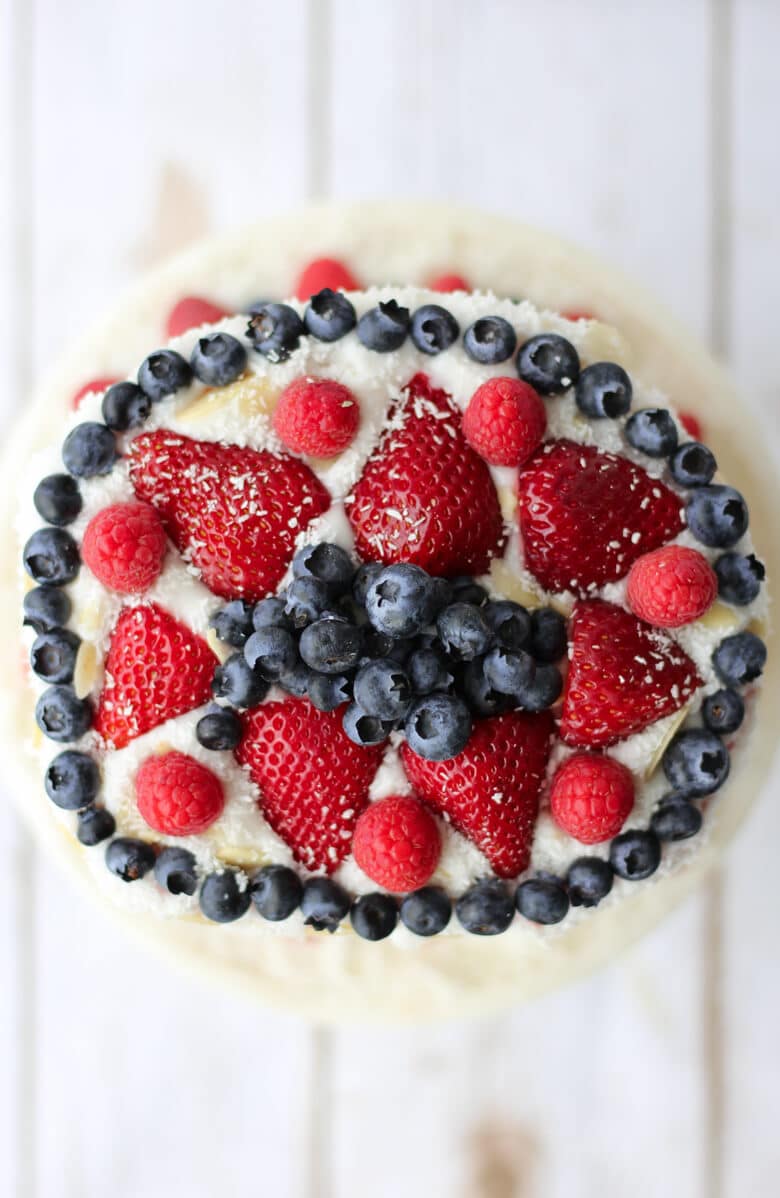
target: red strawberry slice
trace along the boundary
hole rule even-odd
[[[332,873],[350,852],[356,821],[367,805],[369,788],[382,758],[383,746],[363,747],[354,744],[343,730],[341,709],[324,714],[304,700],[293,699],[263,704],[244,717],[244,736],[234,755],[245,766],[261,791],[260,807],[269,824],[292,850],[296,860],[310,870]]]
[[[682,503],[672,491],[625,458],[561,439],[543,445],[522,469],[519,480],[519,519],[527,566],[546,590],[587,595],[591,589],[622,578],[637,558],[669,541],[683,529]]]
[[[439,763],[423,759],[404,744],[400,752],[407,775],[419,794],[434,810],[447,817],[455,828],[475,843],[488,859],[496,874],[505,878],[515,877],[525,869],[529,862],[541,788],[551,745],[553,721],[549,711],[536,714],[513,712],[477,722],[465,750],[454,758]]]
[[[346,508],[355,534],[357,551],[363,558],[387,563],[410,562],[438,575],[479,574],[486,571],[503,538],[503,524],[498,498],[487,465],[467,443],[461,429],[461,418],[445,391],[434,389],[424,374],[414,376],[394,413],[393,423],[367,464]]]
[[[275,590],[293,555],[297,536],[330,505],[330,495],[307,466],[295,458],[241,447],[194,440],[163,429],[136,437],[129,448],[130,477],[137,496],[153,504],[161,516],[167,532],[182,554],[198,568],[208,589],[225,598],[240,596],[254,602]]]
[[[121,749],[134,739],[162,723],[200,706],[209,699],[211,679],[218,662],[205,641],[156,604],[123,608],[114,630],[105,664],[106,680],[98,704],[94,727],[107,743],[116,749]]]
[[[168,339],[180,336],[191,329],[207,324],[215,323],[232,314],[228,310],[204,298],[193,296],[187,296],[177,301],[166,317],[165,330]]]
[[[560,728],[562,738],[573,746],[606,747],[639,731],[684,707],[701,682],[693,663],[676,643],[621,608],[599,600],[591,600],[576,604],[571,623],[570,665],[565,686]]]

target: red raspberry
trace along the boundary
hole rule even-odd
[[[471,291],[471,286],[462,275],[454,274],[444,274],[431,279],[427,285],[430,290],[442,293],[450,293],[458,291]]]
[[[679,419],[685,430],[694,441],[701,441],[703,436],[703,430],[702,425],[697,416],[689,412],[679,412]]]
[[[348,291],[359,290],[360,284],[346,265],[336,259],[324,257],[310,262],[302,271],[295,285],[294,294],[300,300],[305,301],[325,288]]]
[[[273,424],[276,432],[286,447],[297,453],[321,457],[331,457],[345,449],[352,441],[358,428],[360,417],[360,409],[357,399],[347,387],[333,380],[303,377],[292,381],[284,390],[275,409]]]
[[[520,380],[507,377],[496,377],[488,380],[478,387],[471,398],[463,418],[463,432],[470,445],[488,462],[494,465],[515,466],[523,464],[540,444],[547,426],[546,414],[543,402],[531,386]]]
[[[171,751],[161,755],[151,757],[144,761],[136,775],[135,788],[139,812],[150,827],[164,834],[174,836],[196,835],[208,828],[221,814],[225,801],[222,786],[216,775],[193,758],[180,752]]]
[[[81,556],[93,574],[109,589],[125,594],[136,594],[144,591],[159,577],[166,548],[166,536],[159,516],[153,507],[143,502],[117,503],[102,509],[90,522],[84,535]]]
[[[566,319],[573,322],[582,321],[587,321],[596,319],[593,314],[585,310],[570,310],[562,313],[562,316]]]
[[[174,338],[182,335],[191,329],[199,327],[205,324],[213,324],[230,315],[230,311],[208,300],[194,296],[187,296],[179,300],[170,311],[165,321],[165,331],[168,338]]]
[[[107,388],[120,380],[119,378],[111,376],[95,378],[81,385],[71,397],[70,405],[73,410],[78,409],[85,396],[90,393],[103,393]]]
[[[595,844],[609,840],[619,832],[632,809],[634,801],[634,782],[629,770],[613,758],[590,753],[577,753],[565,760],[554,775],[550,795],[551,813],[556,823],[573,838],[584,844]]]
[[[632,565],[627,582],[627,603],[634,614],[651,625],[662,628],[678,628],[698,619],[708,610],[717,595],[718,585],[716,574],[702,554],[695,550],[678,545],[669,545],[643,555]]]
[[[353,854],[358,865],[376,883],[392,892],[405,893],[424,885],[435,871],[441,851],[440,835],[435,819],[419,801],[411,796],[396,795],[371,803],[358,819],[353,840]]]

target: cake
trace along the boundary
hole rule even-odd
[[[126,379],[101,378],[82,388],[63,432],[30,465],[18,524],[28,587],[23,600],[32,692],[23,703],[36,720],[39,784],[99,892],[143,926],[162,921],[171,940],[205,931],[218,959],[240,938],[292,954],[306,986],[310,943],[336,975],[357,951],[363,972],[435,973],[439,942],[467,975],[480,968],[488,943],[513,942],[516,957],[567,957],[569,940],[594,940],[634,905],[637,890],[670,891],[705,852],[754,720],[766,658],[766,572],[749,536],[747,503],[655,384],[635,371],[623,331],[582,311],[559,312],[482,291],[451,275],[414,285],[358,288],[359,264],[319,260],[297,279],[295,300],[186,298],[169,312],[170,341],[146,354]]]

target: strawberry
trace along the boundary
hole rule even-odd
[[[527,566],[546,590],[587,595],[591,589],[623,578],[638,557],[670,540],[683,529],[682,502],[668,488],[625,458],[565,440],[546,442],[521,471],[519,479],[519,519]]]
[[[328,713],[319,711],[304,699],[267,702],[243,716],[244,733],[235,755],[240,764],[245,765],[261,792],[259,805],[266,820],[292,850],[296,859],[309,870],[332,873],[350,852],[356,821],[367,805],[369,788],[382,758],[383,746],[362,747],[353,743],[343,730],[341,708]]]
[[[360,284],[347,266],[338,259],[323,257],[309,262],[302,270],[295,284],[294,293],[297,298],[304,301],[325,288],[350,291],[359,289]]]
[[[137,496],[156,507],[167,532],[180,551],[198,569],[207,588],[223,598],[241,597],[254,602],[275,590],[293,556],[297,536],[330,505],[329,494],[306,465],[297,459],[242,447],[197,441],[163,429],[136,437],[129,449],[130,476]]]
[[[205,641],[156,604],[123,608],[114,630],[105,665],[106,678],[98,704],[94,727],[107,743],[116,749],[121,749],[134,739],[162,723],[200,706],[209,699],[212,675],[218,663]]]
[[[549,712],[534,714],[517,711],[477,721],[466,748],[458,756],[442,762],[429,761],[419,756],[405,743],[401,750],[403,763],[408,777],[421,797],[482,851],[499,877],[516,877],[529,863],[540,792],[550,751],[553,722]]]
[[[409,562],[437,575],[481,574],[502,543],[503,525],[499,502],[488,467],[464,439],[460,416],[444,391],[434,389],[425,375],[417,374],[407,386],[378,449],[369,460],[346,508],[355,534],[357,552],[366,560],[379,560],[385,563]]]
[[[232,313],[209,300],[194,296],[187,296],[177,301],[166,317],[165,326],[165,332],[168,339],[178,337],[193,328],[197,328],[203,325],[216,323]]]
[[[559,733],[567,743],[574,746],[607,747],[680,710],[701,683],[693,663],[676,643],[622,609],[599,599],[577,603],[571,622],[570,666],[565,686]]]

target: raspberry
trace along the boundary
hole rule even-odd
[[[182,335],[191,329],[207,324],[213,324],[230,315],[229,311],[203,298],[192,296],[187,296],[179,300],[170,311],[165,321],[165,331],[168,338],[174,338]]]
[[[174,836],[196,835],[208,828],[221,814],[225,802],[222,786],[216,775],[193,758],[181,752],[172,751],[148,758],[136,773],[135,786],[139,812],[150,827],[164,834]]]
[[[295,285],[294,294],[301,301],[307,300],[325,288],[329,288],[335,291],[340,290],[351,291],[360,289],[359,283],[346,265],[336,259],[324,257],[310,262],[302,271]]]
[[[680,422],[687,433],[695,441],[702,441],[703,429],[700,420],[693,413],[687,412],[679,412],[679,418]]]
[[[292,381],[283,391],[274,414],[274,428],[285,446],[297,453],[321,457],[331,457],[345,449],[352,441],[359,425],[360,411],[358,401],[348,388],[334,380],[303,377]]]
[[[700,618],[709,608],[717,595],[718,583],[716,574],[702,554],[695,550],[678,545],[670,545],[646,554],[636,561],[629,572],[627,584],[627,601],[630,608],[639,618],[652,625],[663,628],[678,628]]]
[[[562,316],[566,319],[573,322],[582,321],[588,321],[596,319],[593,314],[585,310],[570,310],[562,313]]]
[[[596,844],[610,839],[619,832],[632,809],[634,801],[634,782],[629,770],[613,758],[590,753],[578,753],[568,758],[559,768],[553,778],[550,796],[550,809],[555,822],[573,838],[584,844]]]
[[[144,591],[159,577],[166,548],[166,536],[159,516],[152,506],[140,502],[117,503],[103,509],[90,521],[83,538],[82,558],[94,575],[109,589],[125,594],[136,594]]]
[[[358,865],[373,881],[392,892],[405,893],[423,886],[435,871],[441,851],[439,832],[434,818],[418,800],[410,796],[397,795],[383,799],[371,804],[358,819],[353,841],[353,854]]]
[[[525,462],[541,443],[547,424],[545,408],[541,399],[531,386],[517,379],[499,377],[487,380],[474,392],[463,418],[463,432],[468,442],[485,460],[494,465],[517,466]]]
[[[470,291],[471,287],[467,280],[462,276],[457,274],[445,274],[432,278],[427,285],[430,290],[441,293],[449,293],[459,291]]]
[[[92,379],[81,385],[71,396],[70,405],[73,410],[78,409],[85,396],[90,393],[102,393],[110,386],[120,381],[117,377],[107,376]]]

